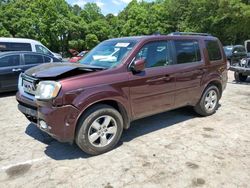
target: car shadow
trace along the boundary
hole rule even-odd
[[[184,107],[182,108],[162,113],[148,117],[141,119],[135,121],[131,123],[131,125],[129,129],[123,132],[123,135],[121,139],[122,142],[128,142],[136,138],[161,129],[172,126],[178,123],[186,121],[193,118],[197,117],[197,115],[194,111],[192,107]]]
[[[13,96],[17,95],[16,94],[16,91],[12,92],[10,92],[0,93],[0,98],[8,97]]]
[[[236,80],[234,80],[230,82],[227,83],[235,84],[246,85],[250,85],[250,76],[248,76],[247,80],[243,82],[236,82]]]
[[[89,155],[85,153],[76,146],[76,144],[62,143],[54,139],[46,133],[42,131],[35,125],[31,123],[27,126],[25,133],[38,141],[39,141],[47,145],[45,151],[44,151],[47,156],[53,159],[58,160],[63,160],[68,159],[66,160],[81,158],[87,158],[91,155]]]
[[[164,128],[172,126],[178,123],[186,121],[193,118],[198,117],[191,107],[185,107],[179,109],[166,112],[148,117],[132,122],[130,127],[128,130],[124,131],[121,139],[118,144],[116,148],[121,146],[124,142],[128,142],[134,139],[152,132],[157,131]],[[31,122],[26,129],[25,133],[30,136],[39,141],[47,145],[45,150],[45,154],[49,157],[56,160],[74,159],[81,158],[88,158],[92,156],[82,152],[74,143],[73,145],[66,143],[61,143],[57,141],[51,137],[47,134],[43,132],[33,124]]]

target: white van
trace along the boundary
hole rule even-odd
[[[62,58],[62,56],[60,54],[52,52],[42,44],[39,42],[35,40],[23,38],[12,38],[0,37],[0,52],[13,51],[28,51],[37,52],[53,56],[61,60]]]

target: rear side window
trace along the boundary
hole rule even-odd
[[[208,52],[210,62],[211,61],[221,60],[222,58],[222,56],[218,42],[219,41],[211,41],[213,40],[209,41],[207,41],[209,40],[205,41],[207,50]]]
[[[24,56],[24,60],[26,65],[33,64],[38,64],[43,63],[43,56],[41,55],[35,55],[25,54]]]
[[[10,42],[0,42],[0,51],[32,51],[31,46],[31,44],[27,43],[16,43],[12,42],[14,43]]]
[[[2,67],[17,66],[20,64],[20,56],[18,55],[8,55],[10,56],[5,56],[0,58],[0,68]]]
[[[177,40],[175,41],[174,42],[175,49],[176,53],[176,56],[177,64],[189,63],[201,61],[201,56],[198,41],[192,40]]]

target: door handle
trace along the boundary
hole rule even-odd
[[[19,68],[14,69],[16,68],[12,69],[12,72],[19,72],[23,70]]]
[[[171,77],[167,75],[159,78],[157,78],[148,80],[145,82],[149,83],[163,81],[168,81],[172,78]]]

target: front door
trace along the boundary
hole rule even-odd
[[[165,41],[161,42],[151,42],[144,45],[135,58],[135,60],[141,59],[145,59],[146,63],[146,67],[145,70],[139,73],[130,73],[129,77],[130,81],[130,96],[131,106],[134,118],[136,119],[157,113],[161,112],[173,107],[174,103],[175,82],[174,71],[173,69],[168,69],[168,66],[171,66],[172,60],[169,50],[169,42]]]

